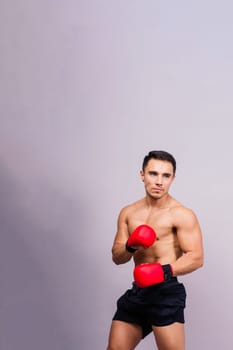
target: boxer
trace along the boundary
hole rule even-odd
[[[186,304],[186,293],[184,285],[178,280],[179,276],[191,273],[202,266],[204,259],[201,228],[195,213],[170,195],[170,187],[175,179],[176,167],[176,160],[170,153],[163,151],[151,151],[144,158],[140,175],[145,191],[144,197],[124,207],[118,217],[117,229],[112,248],[112,259],[115,264],[124,264],[133,259],[135,265],[132,272],[132,285],[117,301],[117,308],[111,323],[107,350],[133,350],[149,333],[153,332],[158,350],[185,350],[184,322],[184,311]]]

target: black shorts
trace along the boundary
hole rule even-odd
[[[117,301],[117,310],[112,320],[117,320],[140,325],[142,328],[143,334],[143,338],[149,334],[152,330],[152,325],[157,326],[164,326],[169,325],[175,322],[184,323],[184,312],[186,297],[186,292],[182,283],[178,282],[177,278],[173,277],[172,279],[163,283],[144,288],[140,288],[134,282],[131,289],[127,290]]]

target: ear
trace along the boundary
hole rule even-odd
[[[174,173],[172,180],[172,183],[176,178],[176,177]]]
[[[140,172],[140,176],[143,182],[144,182],[144,173],[142,169]]]

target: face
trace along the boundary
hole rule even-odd
[[[154,159],[150,159],[147,165],[143,171],[141,171],[141,177],[144,183],[145,189],[148,196],[154,199],[159,199],[163,197],[167,194],[172,183],[175,177],[172,164],[170,162],[161,160]]]

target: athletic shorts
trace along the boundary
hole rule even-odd
[[[149,334],[152,330],[152,325],[157,326],[164,326],[169,325],[175,322],[184,323],[184,312],[186,297],[186,292],[183,284],[179,282],[175,276],[171,280],[144,288],[140,288],[133,282],[132,288],[126,291],[117,301],[117,310],[112,320],[118,320],[134,324],[139,324],[142,328],[143,334],[143,338]]]

